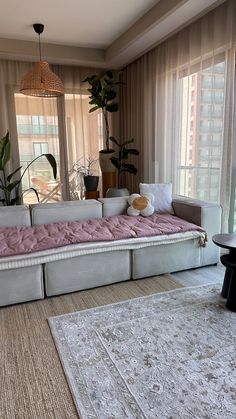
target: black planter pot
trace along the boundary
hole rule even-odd
[[[95,176],[87,175],[89,176],[84,176],[84,183],[86,191],[96,191],[98,187],[99,177],[100,176]]]

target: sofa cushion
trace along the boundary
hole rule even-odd
[[[104,217],[117,215],[126,214],[127,209],[128,205],[128,197],[114,197],[112,198],[100,198],[98,199],[102,204],[103,215]]]
[[[0,227],[6,227],[25,226],[29,226],[31,225],[30,214],[29,208],[23,205],[18,205],[20,206],[4,206],[0,207]]]
[[[74,221],[87,219],[100,218],[102,217],[102,207],[101,203],[95,200],[91,199],[92,200],[69,201],[65,201],[56,203],[42,204],[35,204],[30,206],[31,211],[32,225],[45,224],[64,221]]]
[[[156,212],[161,213],[166,213],[173,214],[172,201],[172,184],[170,183],[160,183],[150,184],[140,183],[139,186],[141,195],[150,194],[154,195],[154,200],[153,205]]]
[[[14,269],[0,270],[0,306],[24,302],[44,298],[43,271],[42,265],[35,265],[18,269]]]

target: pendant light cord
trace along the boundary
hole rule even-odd
[[[39,51],[40,61],[42,61],[42,60],[41,57],[42,59],[41,54],[41,42],[40,33],[39,35]]]
[[[39,38],[39,51],[40,61],[42,61],[41,44],[41,38],[40,36],[42,32],[43,34],[44,29],[44,25],[40,23],[37,23],[33,24],[34,31],[38,34]]]

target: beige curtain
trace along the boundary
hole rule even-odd
[[[127,176],[127,187],[132,191],[137,191],[139,181],[148,182],[172,182],[175,194],[183,191],[189,195],[194,195],[194,188],[206,169],[208,178],[214,181],[212,173],[219,173],[219,192],[216,200],[221,203],[224,213],[224,224],[223,229],[227,230],[231,181],[233,130],[234,89],[235,65],[235,37],[236,3],[230,0],[220,6],[176,34],[125,68],[123,72],[124,85],[121,98],[121,118],[122,136],[126,138],[134,137],[136,146],[140,151],[138,176],[134,177]],[[214,84],[207,94],[211,96],[208,102],[208,119],[204,123],[209,123],[209,129],[201,122],[200,113],[204,111],[204,99],[207,104],[200,87],[198,93],[198,115],[192,105],[193,99],[190,94],[193,90],[190,84],[197,83],[215,83],[218,77],[217,72],[221,78],[221,93],[217,92]],[[213,157],[206,162],[207,158],[201,163],[197,162],[190,130],[194,132],[197,141],[211,141],[209,148],[205,151],[198,148],[199,153],[217,153],[221,150],[221,157],[215,160],[220,167],[216,167],[214,172]],[[221,104],[223,110],[222,127],[220,127],[221,121],[214,122],[215,114]],[[213,147],[217,131],[222,141],[221,148]],[[183,189],[184,169],[188,174],[189,190],[187,183]],[[207,198],[206,192],[203,198]]]

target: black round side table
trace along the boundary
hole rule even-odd
[[[229,254],[221,256],[221,262],[226,268],[224,280],[221,295],[225,298],[227,298],[226,307],[231,311],[236,312],[236,234],[217,234],[212,237],[213,242],[220,247],[224,248],[229,250]]]

